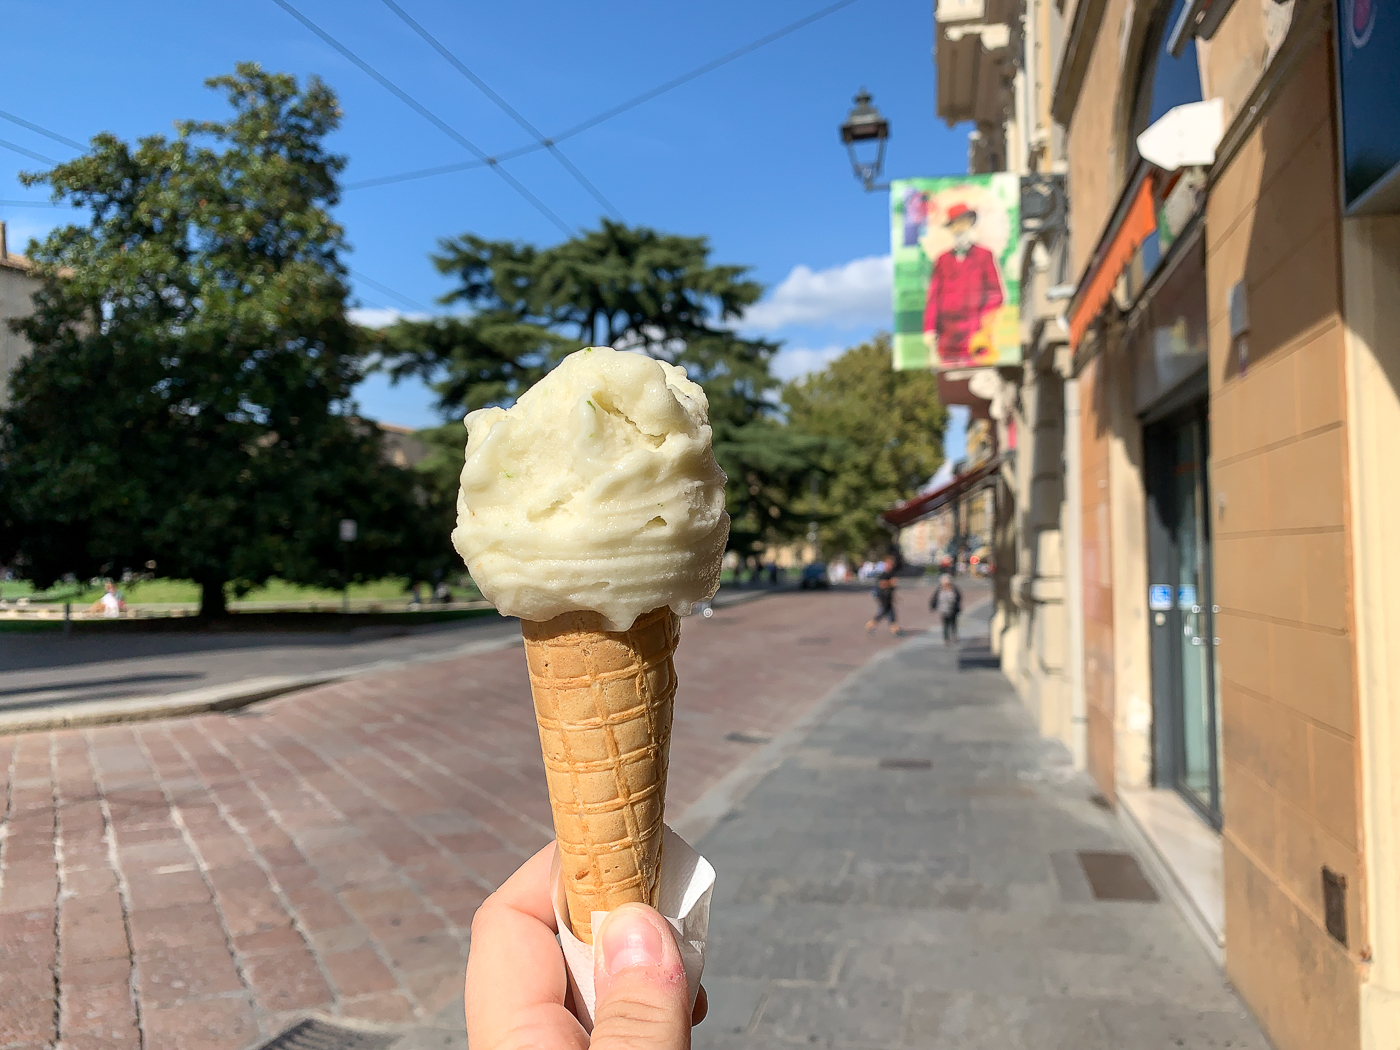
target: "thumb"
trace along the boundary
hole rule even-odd
[[[657,911],[642,904],[625,904],[609,913],[597,936],[595,987],[597,995],[591,1050],[687,1050],[690,1046],[691,1014],[685,973],[671,927]]]

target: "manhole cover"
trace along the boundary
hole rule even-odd
[[[756,732],[736,732],[727,733],[725,737],[727,741],[744,744],[761,745],[771,742],[771,736]]]
[[[310,1019],[298,1023],[261,1046],[257,1050],[386,1050],[402,1033],[383,1033],[352,1029],[316,1019]]]
[[[1095,899],[1102,900],[1155,902],[1160,898],[1142,871],[1135,857],[1130,854],[1121,852],[1080,851],[1078,855],[1081,866],[1088,881]]]
[[[879,767],[883,769],[918,770],[927,770],[931,768],[931,760],[926,758],[909,758],[887,757],[879,760]]]

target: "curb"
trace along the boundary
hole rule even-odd
[[[1223,972],[1225,965],[1225,946],[1222,934],[1217,934],[1189,891],[1185,887],[1162,852],[1132,810],[1120,797],[1117,803],[1115,815],[1128,846],[1141,862],[1151,882],[1183,917],[1205,951]]]
[[[384,660],[323,672],[292,676],[270,676],[176,693],[111,700],[92,701],[22,710],[0,710],[0,736],[22,733],[150,720],[237,709],[285,694],[368,674],[386,672],[410,666],[495,651],[523,644],[519,635],[465,643],[454,648],[398,660]]]

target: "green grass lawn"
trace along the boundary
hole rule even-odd
[[[70,585],[60,583],[46,590],[36,591],[32,584],[27,581],[0,581],[0,598],[11,600],[24,597],[32,601],[51,602],[94,600],[101,592],[99,588],[86,587],[82,584]]]
[[[199,603],[199,587],[191,581],[158,579],[119,585],[127,604]],[[323,602],[341,600],[342,591],[300,586],[275,579],[237,599],[230,591],[229,601],[268,602]],[[35,602],[53,603],[70,602],[79,603],[96,601],[102,588],[60,584],[45,591],[37,591],[26,581],[0,582],[0,597],[10,601],[24,596]],[[353,585],[348,589],[351,600],[372,600],[389,601],[408,598],[408,580],[394,577]],[[452,587],[454,600],[475,600],[481,596],[475,587]],[[431,601],[431,586],[424,584],[422,590],[424,601]]]

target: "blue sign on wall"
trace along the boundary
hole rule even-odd
[[[1400,132],[1394,118],[1394,102],[1400,95],[1400,11],[1395,4],[1378,0],[1336,0],[1338,77],[1340,94],[1341,152],[1344,203],[1349,212],[1392,213],[1400,209]]]

